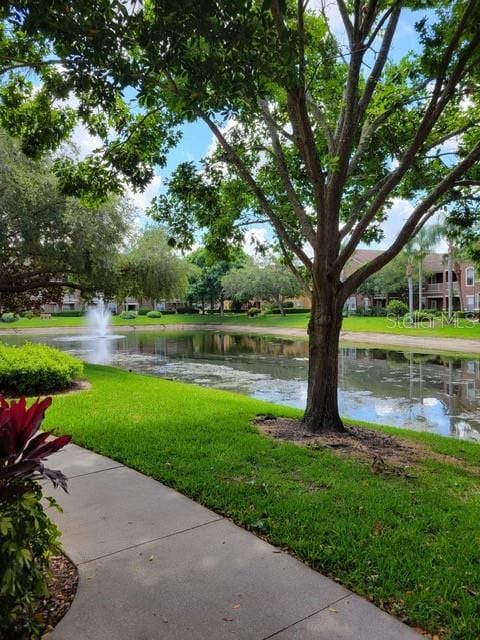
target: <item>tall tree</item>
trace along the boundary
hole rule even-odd
[[[418,305],[418,309],[422,311],[423,297],[423,264],[426,257],[431,250],[436,246],[443,235],[443,227],[439,224],[434,224],[427,227],[426,226],[419,230],[415,237],[411,242],[412,251],[417,261],[418,269],[418,292],[419,298]]]
[[[116,296],[122,298],[129,296],[153,301],[164,298],[174,298],[184,296],[186,289],[190,270],[187,262],[176,255],[168,243],[168,239],[163,229],[158,227],[149,227],[137,236],[127,251],[119,255],[118,260],[116,282]]]
[[[256,265],[252,264],[233,271],[222,279],[226,297],[243,302],[253,298],[269,301],[277,305],[282,316],[285,316],[284,302],[286,297],[294,297],[300,293],[301,289],[295,277],[287,267],[277,263],[266,265]]]
[[[243,252],[239,250],[226,252],[223,256],[223,259],[218,259],[205,248],[199,248],[189,256],[189,261],[197,268],[192,274],[189,279],[189,286],[186,295],[187,301],[194,303],[200,303],[202,307],[202,311],[205,312],[205,302],[208,301],[210,305],[212,312],[218,300],[220,307],[220,314],[224,316],[224,306],[225,294],[222,279],[231,269],[240,266],[245,260],[245,256]]]
[[[64,196],[59,190],[57,181],[51,171],[51,163],[48,158],[38,161],[28,159],[13,140],[0,130],[0,265],[0,302],[4,308],[19,310],[37,307],[48,301],[62,301],[65,287],[82,290],[87,297],[99,293],[112,294],[111,285],[115,255],[121,247],[130,227],[133,211],[128,202],[116,198],[99,205],[88,205],[78,199]]]
[[[66,88],[80,94],[83,104],[99,104],[119,125],[118,106],[126,87],[137,87],[140,112],[128,120],[119,139],[111,142],[106,128],[103,173],[120,163],[132,178],[153,158],[161,157],[158,131],[169,129],[168,113],[182,119],[203,121],[215,137],[218,147],[199,170],[189,165],[180,167],[170,183],[170,195],[156,202],[156,217],[169,222],[178,241],[191,242],[193,226],[208,227],[207,239],[212,243],[238,237],[240,226],[259,218],[270,221],[288,264],[299,279],[307,271],[312,294],[307,404],[304,419],[310,430],[343,430],[337,403],[338,346],[343,304],[365,279],[390,262],[438,210],[453,200],[475,199],[480,145],[477,91],[480,53],[480,4],[477,0],[425,1],[335,0],[343,25],[342,35],[333,30],[322,2],[318,11],[305,0],[277,0],[151,1],[129,13],[120,0],[71,1],[66,12],[64,3],[18,1],[8,5],[6,16],[16,43],[41,31],[53,50],[18,62],[43,70],[50,60],[61,59]],[[396,196],[411,199],[414,208],[386,250],[342,280],[342,270],[360,242],[379,238],[391,203]],[[402,13],[422,7],[424,14],[417,24],[418,52],[396,60],[391,55]]]

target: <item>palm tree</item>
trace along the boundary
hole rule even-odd
[[[406,267],[406,273],[408,285],[408,293],[409,315],[412,321],[414,309],[414,295],[413,280],[413,276],[415,253],[412,239],[411,241],[407,243],[404,249],[404,252],[407,258]]]
[[[412,250],[418,261],[418,273],[419,283],[418,281],[419,298],[418,309],[422,311],[423,283],[423,261],[428,254],[437,244],[444,234],[444,228],[439,224],[434,224],[427,227],[423,227],[412,240]]]

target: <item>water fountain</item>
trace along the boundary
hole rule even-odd
[[[97,306],[93,306],[88,308],[86,316],[86,325],[89,330],[89,335],[96,338],[108,338],[111,334],[110,328],[111,320],[111,315],[109,310],[105,306],[102,300]]]

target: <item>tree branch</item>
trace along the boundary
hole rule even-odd
[[[438,200],[451,188],[455,186],[456,182],[480,159],[480,142],[456,167],[454,167],[443,179],[414,210],[390,247],[384,252],[368,263],[357,270],[344,282],[343,289],[347,297],[352,292],[359,286],[362,281],[383,267],[400,252],[403,247],[413,236],[419,225],[423,225],[444,203],[439,204]]]
[[[283,150],[275,128],[272,122],[273,120],[266,100],[259,99],[258,103],[269,131],[276,163],[280,177],[284,185],[288,199],[300,223],[305,238],[313,245],[316,241],[315,232],[308,216],[298,196],[292,183]]]

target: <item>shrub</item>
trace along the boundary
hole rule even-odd
[[[176,312],[180,314],[196,314],[201,313],[199,309],[195,307],[177,307],[177,308]],[[213,313],[217,312],[215,310],[211,310],[212,314]]]
[[[45,468],[43,460],[69,442],[70,436],[53,438],[51,432],[39,432],[45,411],[51,405],[51,398],[36,401],[28,409],[24,396],[18,401],[6,402],[0,395],[0,637],[22,640],[38,635],[38,630],[33,615],[38,598],[47,595],[47,581],[49,573],[49,563],[51,556],[59,551],[59,531],[47,516],[42,505],[42,487],[36,480],[42,478],[49,478],[55,486],[60,486],[66,490],[66,478],[61,472]],[[53,499],[46,499],[52,505],[57,505]]]
[[[294,308],[294,303],[292,300],[288,300],[284,302],[283,305],[285,309],[290,309]]]
[[[10,323],[15,322],[18,318],[15,313],[7,312],[2,314],[0,320],[4,323]]]
[[[6,394],[25,394],[30,395],[47,393],[68,388],[83,372],[83,363],[70,355],[48,346],[37,344],[26,344],[22,346],[9,346],[0,344],[0,392]]]
[[[256,317],[260,312],[260,310],[256,307],[252,307],[248,309],[247,314],[250,317]]]
[[[414,323],[425,321],[431,321],[435,320],[435,315],[429,311],[421,310],[416,310],[411,314],[411,319]],[[405,316],[406,319],[410,319],[410,315],[408,312]]]
[[[20,315],[24,318],[28,319],[32,319],[35,315],[33,311],[32,310],[28,310],[26,311],[25,311]]]
[[[162,313],[160,311],[156,310],[150,310],[152,311],[147,311],[149,312],[145,315],[149,318],[160,318],[162,317]]]
[[[391,316],[400,317],[406,316],[404,315],[408,313],[408,307],[403,301],[397,300],[393,300],[388,303],[386,308],[387,314]]]
[[[140,307],[138,311],[138,315],[142,316],[146,316],[152,310],[148,307]]]
[[[136,312],[132,311],[124,311],[120,314],[120,318],[127,320],[131,320],[136,319],[137,315]]]

